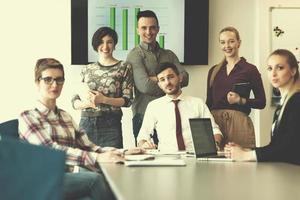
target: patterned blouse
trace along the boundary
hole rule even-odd
[[[88,65],[83,68],[81,74],[82,78],[82,82],[87,85],[89,90],[96,90],[100,92],[104,95],[108,97],[117,98],[122,97],[126,103],[122,107],[128,107],[132,104],[133,98],[133,76],[132,69],[131,65],[123,61],[119,61],[119,62],[113,65],[109,66],[102,66],[99,62],[93,63]],[[90,114],[95,116],[110,112],[121,113],[121,108],[115,106],[104,104],[98,104],[96,109],[90,108],[83,109],[83,113]],[[73,107],[75,100],[81,100],[80,94],[76,94],[72,100]]]

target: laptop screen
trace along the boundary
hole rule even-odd
[[[189,119],[189,120],[193,142],[195,154],[197,158],[201,157],[205,157],[215,155],[217,155],[217,151],[213,134],[212,124],[211,123],[211,119],[209,118],[191,118],[193,119]]]

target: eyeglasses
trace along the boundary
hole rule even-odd
[[[65,78],[63,77],[59,77],[55,78],[51,77],[40,77],[39,80],[43,80],[47,85],[52,85],[54,81],[55,81],[57,85],[63,85],[65,80]]]

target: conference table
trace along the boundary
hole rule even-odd
[[[216,199],[229,200],[241,199],[245,200],[256,199],[271,200],[300,199],[300,166],[284,163],[267,163],[245,162],[198,161],[194,158],[184,158],[187,166],[156,166],[130,167],[120,164],[116,164],[102,163],[101,167],[106,178],[113,192],[118,200],[192,200],[197,199],[212,200]]]

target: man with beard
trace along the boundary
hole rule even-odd
[[[155,71],[156,76],[158,81],[158,85],[165,94],[166,95],[150,102],[147,107],[144,118],[143,123],[138,136],[138,146],[151,149],[158,147],[159,150],[171,152],[178,151],[193,151],[193,145],[189,123],[189,118],[210,118],[212,123],[214,136],[217,146],[221,143],[222,135],[217,124],[215,122],[208,108],[202,99],[185,95],[182,93],[181,86],[182,77],[175,64],[166,62],[167,63],[161,63]],[[157,147],[151,140],[153,129],[156,129],[159,142]]]
[[[157,85],[157,79],[155,75],[155,70],[159,65],[161,63],[165,62],[169,62],[174,63],[177,67],[182,77],[181,87],[184,87],[188,85],[189,78],[188,74],[180,63],[175,53],[168,49],[165,49],[159,46],[159,44],[156,40],[157,35],[160,29],[158,19],[156,15],[153,11],[149,10],[142,10],[137,15],[137,32],[141,40],[140,44],[133,48],[128,55],[127,60],[132,66],[134,82],[134,92],[135,96],[132,105],[132,111],[133,117],[132,119],[133,133],[135,140],[135,145],[137,145],[137,137],[142,124],[146,108],[149,102],[160,97],[164,95],[164,93]],[[157,144],[157,139],[154,133],[154,140]]]

